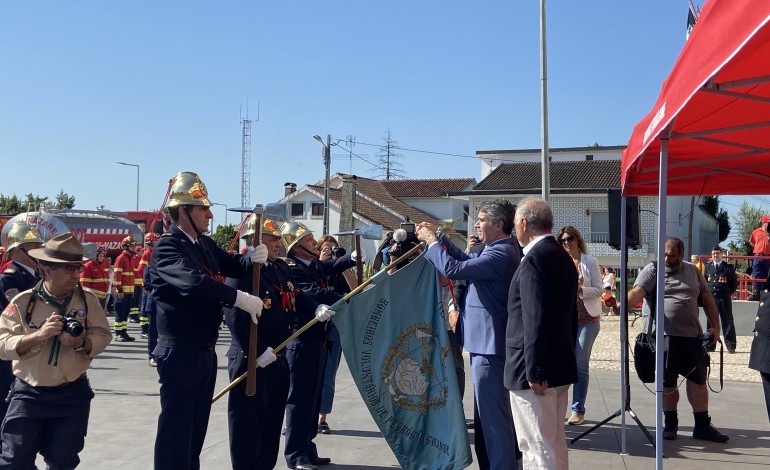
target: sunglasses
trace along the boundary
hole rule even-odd
[[[575,238],[574,236],[569,236],[564,238],[563,237],[560,241],[562,245],[567,244],[572,242],[576,239]]]
[[[66,272],[69,274],[82,273],[85,269],[83,265],[67,265],[63,266],[59,266],[53,268],[55,269],[68,271]]]

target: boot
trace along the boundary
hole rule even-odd
[[[664,428],[662,434],[663,439],[668,440],[674,440],[677,438],[678,426],[678,413],[675,409],[674,411],[664,411]]]
[[[131,342],[136,341],[134,337],[129,336],[126,330],[122,330],[120,331],[116,331],[115,334],[115,341],[118,342]]]
[[[695,423],[692,435],[694,439],[704,440],[722,443],[729,441],[729,436],[720,433],[711,423],[711,418],[709,417],[707,412],[694,413]]]

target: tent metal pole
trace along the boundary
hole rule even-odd
[[[628,381],[628,324],[627,285],[628,271],[627,263],[628,259],[627,252],[628,248],[627,225],[628,221],[627,206],[627,196],[621,196],[620,229],[621,236],[620,243],[620,271],[621,283],[619,291],[620,298],[621,326],[620,331],[621,339],[620,343],[621,363],[621,403],[619,409],[623,411],[621,414],[621,455],[627,454],[626,439],[626,413],[629,404],[627,391]]]
[[[665,263],[666,219],[667,182],[668,160],[668,137],[660,137],[660,160],[658,214],[658,239],[656,279],[657,290],[655,323],[656,329],[656,419],[656,443],[655,447],[656,453],[656,469],[661,470],[663,466],[663,447],[662,442],[663,420],[663,403],[664,347],[665,342],[664,333]]]

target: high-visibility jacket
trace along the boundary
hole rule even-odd
[[[125,250],[116,258],[114,265],[114,285],[118,291],[124,294],[134,294],[135,276],[134,265],[132,261],[133,256]]]
[[[143,252],[139,261],[138,272],[138,279],[142,281],[142,286],[144,285],[143,281],[144,277],[144,270],[148,267],[150,260],[152,252],[152,247],[147,247]]]
[[[80,281],[81,285],[84,289],[93,293],[100,299],[104,299],[107,295],[110,283],[109,274],[109,260],[105,257],[101,264],[95,259],[90,260],[84,264],[84,269],[80,276]]]
[[[134,274],[134,285],[141,288],[143,284],[142,277],[139,267],[140,265],[140,256],[134,254],[131,258]]]

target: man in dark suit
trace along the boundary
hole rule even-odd
[[[565,441],[564,420],[568,404],[568,387],[577,381],[577,370],[574,348],[577,326],[577,272],[569,256],[552,235],[553,219],[552,211],[545,201],[535,198],[527,198],[518,205],[515,218],[516,235],[524,250],[524,255],[511,283],[508,300],[508,318],[506,340],[505,385],[511,391],[510,398],[519,446],[523,453],[524,469],[544,468],[557,470],[568,469],[568,449]]]
[[[770,289],[770,285],[766,283],[761,291],[761,296],[758,310],[757,310],[753,341],[751,347],[748,367],[755,370],[759,371],[762,379],[767,412],[770,420]]]
[[[732,296],[738,286],[737,277],[733,266],[724,261],[722,248],[717,244],[712,250],[712,262],[705,265],[705,276],[712,294],[716,303],[719,313],[724,340],[729,353],[735,353],[737,341],[732,310]],[[707,330],[712,327],[707,321]],[[708,349],[712,351],[715,349]]]
[[[440,273],[453,280],[467,280],[468,286],[465,302],[457,328],[462,332],[459,338],[464,349],[470,353],[471,372],[474,393],[491,470],[515,468],[516,459],[515,435],[508,394],[503,381],[503,373],[505,361],[505,331],[508,318],[506,300],[506,295],[520,259],[519,245],[511,236],[515,206],[504,200],[495,200],[481,204],[475,226],[476,231],[485,247],[480,253],[465,253],[454,245],[446,236],[437,236],[435,230],[430,224],[422,223],[416,233],[418,239],[429,244],[424,256]]]

